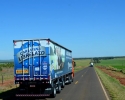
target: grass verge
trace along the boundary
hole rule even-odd
[[[121,85],[119,81],[117,79],[113,78],[106,74],[102,71],[95,67],[95,70],[100,78],[104,86],[107,90],[108,91],[111,98],[111,100],[125,100],[125,94],[124,96],[125,92],[125,86]]]
[[[91,59],[86,59],[82,60],[75,60],[76,64],[76,67],[74,68],[75,72],[76,72],[83,69],[84,68],[89,66],[90,60]]]
[[[5,80],[14,79],[14,73],[13,68],[6,68],[2,67],[2,71],[0,73],[0,83],[2,79],[2,75],[5,82]]]

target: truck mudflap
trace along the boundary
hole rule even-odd
[[[45,97],[50,96],[50,94],[16,94],[16,97]]]

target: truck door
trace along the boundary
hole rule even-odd
[[[43,58],[46,58],[46,50],[45,50],[46,48],[45,47],[40,45],[40,40],[36,41],[30,40],[27,40],[23,41],[17,42],[17,47],[15,46],[14,50],[14,54],[15,70],[16,76],[17,78],[21,78],[22,81],[22,79],[25,80],[30,80],[28,79],[32,80],[38,78],[40,78],[42,74],[42,63],[45,59]]]

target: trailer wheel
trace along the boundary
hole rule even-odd
[[[65,86],[65,81],[63,79],[62,84],[62,86],[60,87],[64,88]]]
[[[72,76],[72,78],[72,83],[74,80]]]
[[[70,74],[69,76],[69,84],[71,84],[72,80],[72,76]]]
[[[61,91],[61,87],[60,82],[57,86],[58,89],[57,90],[58,93],[62,92]]]
[[[56,87],[54,85],[52,88],[52,92],[51,97],[54,98],[56,97]]]
[[[72,73],[72,83],[74,80],[74,76],[73,78],[74,75]]]

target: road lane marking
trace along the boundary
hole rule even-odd
[[[74,83],[77,84],[79,82],[77,81]]]
[[[88,70],[83,74],[85,75]],[[83,75],[82,76],[83,78]]]
[[[85,75],[86,73],[89,69],[84,73]]]
[[[107,94],[105,88],[104,90],[104,86],[103,86],[101,81],[96,71],[95,71],[97,76],[102,88],[107,100],[110,100]]]

